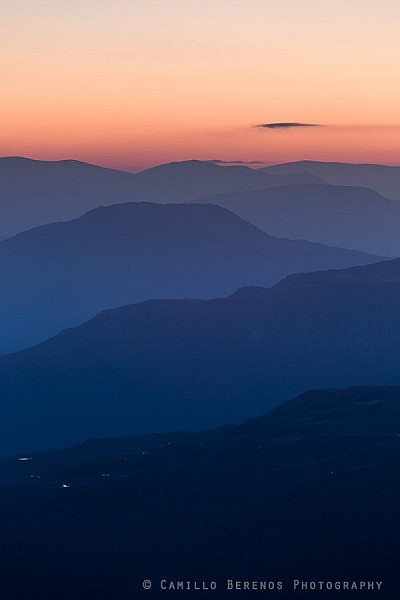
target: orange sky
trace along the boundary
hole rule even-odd
[[[46,159],[73,158],[135,170],[161,162],[191,158],[237,160],[261,160],[267,163],[306,158],[400,164],[400,44],[399,40],[400,4],[397,0],[197,0],[15,0],[2,10],[0,33],[2,41],[0,110],[2,118],[0,155],[22,155]],[[262,122],[291,122],[320,123],[321,127],[270,130],[253,127]]]

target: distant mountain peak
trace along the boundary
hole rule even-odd
[[[210,161],[204,161],[196,159],[189,160],[169,162],[154,166],[139,172],[137,175],[142,176],[156,173],[199,172],[219,173],[226,172],[244,172],[248,171],[256,173],[257,172],[243,165],[235,165],[223,166]]]

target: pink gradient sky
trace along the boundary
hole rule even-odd
[[[400,4],[397,0],[270,0],[162,0],[16,0],[3,8],[0,29],[2,43],[0,112],[2,116],[0,155],[22,155],[43,159],[74,158],[136,171],[156,163],[192,158],[276,162],[307,159],[400,164],[400,44],[399,40]],[[321,127],[266,130],[253,127],[262,122],[291,122],[319,123]]]

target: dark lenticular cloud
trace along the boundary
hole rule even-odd
[[[255,126],[256,128],[277,129],[283,129],[301,127],[317,127],[321,125],[317,124],[308,123],[290,122],[278,122],[276,123],[267,123],[259,124]]]

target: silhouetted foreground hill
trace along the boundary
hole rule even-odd
[[[131,201],[182,202],[189,201],[202,195],[304,182],[320,182],[315,176],[303,173],[292,175],[274,175],[257,171],[244,167],[221,167],[207,162],[193,161],[167,164],[136,174],[105,168],[73,160],[53,161],[41,161],[18,157],[2,157],[0,161],[0,237],[8,236],[47,223],[75,218],[98,206]]]
[[[262,171],[272,174],[282,175],[299,174],[305,171],[323,179],[326,182],[333,184],[357,186],[366,186],[390,198],[400,199],[400,167],[396,166],[389,166],[377,164],[353,164],[333,162],[305,161],[286,163],[269,167],[263,168]]]
[[[1,453],[5,453],[64,445],[90,437],[178,429],[198,429],[241,420],[260,413],[304,389],[367,384],[400,384],[398,357],[400,345],[400,260],[353,269],[291,276],[271,289],[246,288],[225,299],[209,300],[151,301],[104,312],[82,326],[66,331],[33,349],[0,358],[1,406]]]
[[[362,387],[350,389],[308,392],[268,414],[240,425],[201,433],[173,433],[134,438],[91,441],[69,449],[1,461],[0,480],[1,548],[0,589],[7,600],[70,599],[127,600],[131,598],[197,597],[226,598],[235,596],[295,599],[304,596],[320,600],[350,597],[395,600],[399,591],[398,500],[399,479],[400,387]],[[182,581],[216,582],[216,591],[162,592],[159,587]],[[255,591],[226,591],[227,580],[270,582],[275,591]],[[294,581],[323,582],[321,591],[293,591]],[[360,582],[374,582],[374,591],[360,591]],[[142,580],[152,580],[152,591],[142,591]],[[339,582],[341,589],[329,592],[328,582]],[[343,588],[343,582],[358,586],[350,592]],[[275,590],[280,580],[284,590]],[[382,582],[380,592],[375,582]]]
[[[345,186],[300,184],[253,191],[242,191],[207,197],[196,201],[216,204],[230,210],[272,235],[295,239],[305,239],[330,245],[356,249],[388,256],[400,256],[400,202],[396,200],[389,200],[367,188]]]
[[[21,349],[54,335],[62,329],[84,322],[99,311],[151,298],[183,298],[224,296],[244,285],[271,285],[289,273],[369,263],[379,258],[370,255],[302,241],[293,241],[273,238],[223,208],[209,205],[127,203],[93,210],[77,220],[48,225],[25,232],[0,243],[0,277],[2,288],[0,299],[0,352],[6,352]]]

